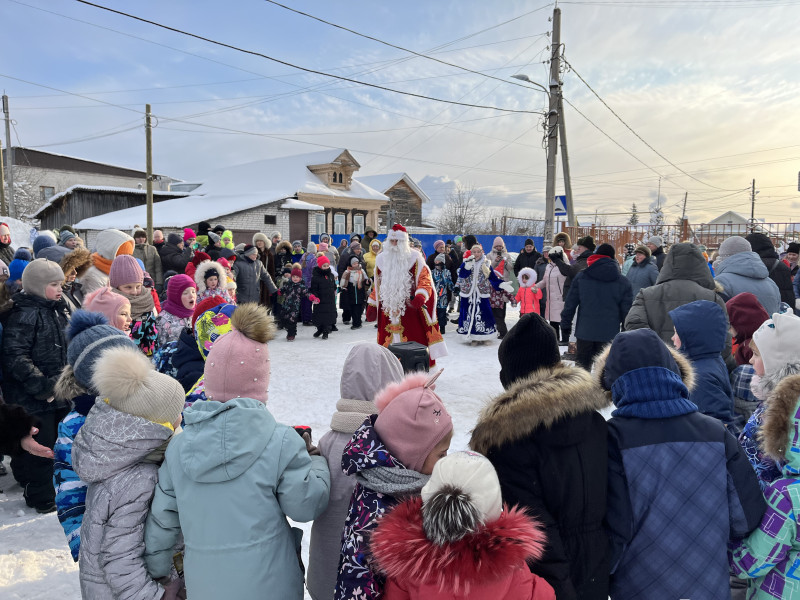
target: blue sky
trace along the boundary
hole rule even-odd
[[[471,186],[493,207],[511,206],[521,217],[542,214],[546,162],[539,115],[454,106],[395,94],[311,74],[154,27],[69,0],[0,0],[0,74],[87,96],[81,98],[0,76],[0,85],[10,97],[16,133],[22,145],[138,168],[144,168],[143,108],[148,101],[159,121],[154,133],[154,170],[180,179],[199,180],[211,169],[262,158],[342,146],[351,150],[366,174],[406,171],[431,195],[433,215],[456,183]],[[562,3],[562,37],[568,62],[643,139],[671,162],[671,166],[640,141],[568,70],[564,75],[564,96],[605,134],[568,105],[565,112],[576,210],[580,213],[623,213],[634,201],[642,211],[655,202],[661,174],[661,202],[672,220],[687,191],[689,218],[699,223],[729,209],[749,212],[748,187],[754,177],[759,190],[757,216],[782,221],[797,214],[800,161],[800,84],[795,72],[800,61],[796,25],[800,20],[800,0],[634,0],[623,3]],[[101,4],[306,67],[414,93],[473,104],[532,111],[543,109],[544,95],[509,78],[517,72],[545,84],[552,5],[541,2],[451,0],[393,2],[284,0],[288,6],[420,53],[497,77],[500,81],[413,56],[298,15],[262,0],[127,2],[107,0]],[[610,224],[625,219],[611,214]]]

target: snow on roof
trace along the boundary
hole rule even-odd
[[[383,193],[385,193],[396,184],[401,181],[405,181],[422,200],[423,203],[431,201],[424,191],[414,182],[412,178],[405,173],[393,173],[391,174],[385,174],[366,176],[358,176],[357,179],[368,186]]]
[[[132,194],[139,194],[146,195],[146,189],[118,187],[112,186],[92,186],[80,185],[74,185],[59,193],[54,195],[32,215],[37,219],[42,212],[56,201],[76,191],[91,191],[112,192]],[[164,195],[169,196],[188,195],[188,193],[182,192],[159,191],[153,191],[153,196],[159,196]]]
[[[284,209],[306,210],[311,211],[321,211],[325,210],[323,206],[318,205],[299,200],[298,199],[290,198],[279,208]]]

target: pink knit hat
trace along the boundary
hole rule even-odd
[[[185,242],[189,240],[190,239],[196,239],[196,235],[194,231],[190,228],[184,228],[183,233],[183,241]]]
[[[272,317],[268,315],[266,308],[253,303],[245,303],[237,307],[230,320],[232,330],[218,338],[207,356],[204,371],[205,394],[208,400],[223,402],[236,398],[251,398],[266,404],[268,397],[268,390],[270,375],[270,360],[267,342],[274,337],[275,329]]]
[[[318,253],[319,252],[326,252],[328,249],[328,244],[324,242],[320,242],[317,246]]]
[[[144,273],[137,261],[132,255],[118,255],[113,261],[109,273],[109,283],[112,288],[118,288],[122,285],[134,283],[143,283]]]
[[[424,373],[414,373],[397,383],[392,383],[376,395],[375,402],[379,412],[375,425],[375,431],[394,457],[401,461],[406,468],[420,472],[427,457],[436,445],[444,439],[453,429],[452,420],[441,400],[434,392],[433,382],[438,377],[438,373],[432,377]]]
[[[108,320],[111,325],[116,327],[116,322],[117,316],[122,306],[130,303],[127,299],[119,294],[115,293],[110,287],[103,287],[88,294],[84,300],[83,309],[92,312],[102,313]]]

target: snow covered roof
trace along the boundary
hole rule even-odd
[[[76,191],[88,191],[111,192],[146,195],[146,189],[117,187],[113,186],[99,186],[75,185],[68,188],[64,191],[54,195],[32,215],[37,219],[41,213],[55,202],[68,195]],[[184,192],[160,191],[153,191],[153,196],[168,196],[172,197],[179,196],[186,196],[189,194]]]
[[[385,193],[400,181],[404,181],[421,199],[423,203],[431,201],[424,191],[414,182],[412,178],[405,173],[393,173],[391,174],[386,174],[366,176],[362,176],[356,177],[359,181],[376,190]]]
[[[284,209],[306,210],[311,211],[321,211],[325,210],[323,206],[318,205],[299,200],[298,199],[290,198],[279,208]]]

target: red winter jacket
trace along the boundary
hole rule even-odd
[[[401,503],[380,520],[370,539],[370,548],[376,565],[387,577],[383,598],[389,600],[556,600],[553,588],[543,579],[531,573],[525,559],[537,560],[542,556],[546,539],[539,523],[527,516],[522,510],[506,508],[499,518],[457,542],[443,546],[436,546],[426,538],[422,524],[422,499],[417,497]]]

